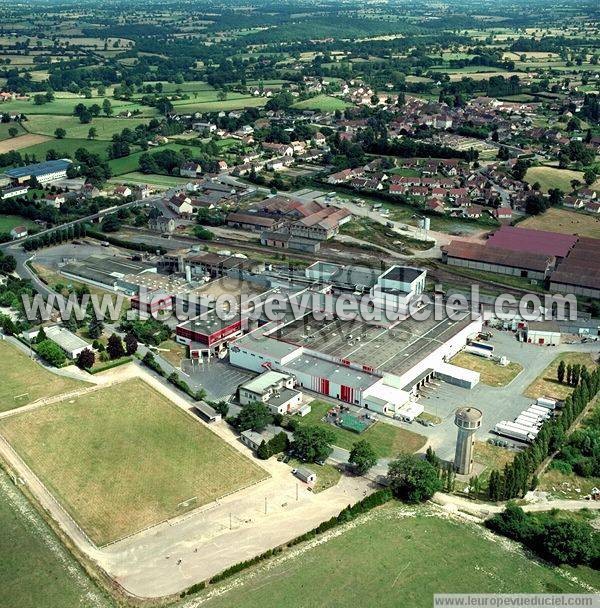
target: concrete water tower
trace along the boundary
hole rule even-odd
[[[473,461],[472,457],[474,440],[474,435],[481,425],[482,419],[482,413],[479,409],[471,407],[458,408],[455,414],[455,424],[458,428],[456,448],[454,462],[454,467],[457,473],[463,475],[469,475],[471,472]]]

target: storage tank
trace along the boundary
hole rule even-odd
[[[458,408],[455,414],[455,424],[458,428],[456,448],[454,462],[454,467],[457,472],[462,475],[468,475],[471,473],[473,460],[472,456],[473,452],[474,436],[476,432],[480,427],[482,422],[482,413],[479,409],[471,407]]]

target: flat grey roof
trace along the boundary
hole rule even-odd
[[[277,407],[287,402],[294,397],[300,393],[300,391],[294,389],[284,388],[277,394],[268,399],[267,404],[271,406]]]
[[[5,171],[5,175],[11,178],[18,178],[30,176],[38,176],[59,171],[68,169],[73,163],[68,159],[59,159],[32,164],[21,167],[16,167]]]
[[[363,390],[371,386],[379,380],[379,377],[354,369],[341,365],[336,364],[330,361],[307,354],[300,354],[298,357],[285,364],[286,369],[292,372],[296,371],[314,376],[328,379],[336,384],[348,386],[356,389]]]
[[[393,266],[381,276],[386,279],[409,283],[413,281],[423,274],[424,271],[419,269],[410,267],[402,266]]]

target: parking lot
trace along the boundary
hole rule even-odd
[[[456,428],[454,424],[454,413],[457,407],[472,406],[483,411],[483,425],[475,438],[484,441],[490,437],[497,437],[490,432],[498,421],[505,420],[512,420],[532,403],[532,399],[524,396],[523,392],[560,352],[558,347],[546,347],[517,342],[513,333],[492,330],[493,336],[489,343],[495,346],[495,354],[507,356],[509,360],[520,363],[524,369],[506,387],[496,388],[480,383],[470,390],[466,389],[437,380],[424,390],[419,401],[425,407],[425,411],[442,418],[442,423],[434,427],[419,427],[415,430],[429,437],[432,446],[443,459],[453,459],[456,437]]]
[[[184,378],[189,385],[196,389],[203,388],[207,393],[207,398],[214,401],[225,400],[235,394],[239,385],[255,376],[256,374],[230,365],[224,361],[213,357],[210,362],[204,361],[203,363],[195,362],[193,363],[188,359],[183,360],[181,368],[185,375]]]

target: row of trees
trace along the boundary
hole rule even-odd
[[[600,389],[600,367],[590,374],[586,367],[582,365],[578,384],[572,394],[566,398],[561,414],[558,418],[545,422],[532,444],[525,450],[517,454],[512,463],[506,465],[502,473],[496,470],[490,475],[488,486],[488,498],[493,501],[506,500],[523,496],[528,490],[533,489],[537,486],[536,470],[548,456],[560,449],[564,444],[568,432],[573,423]]]

